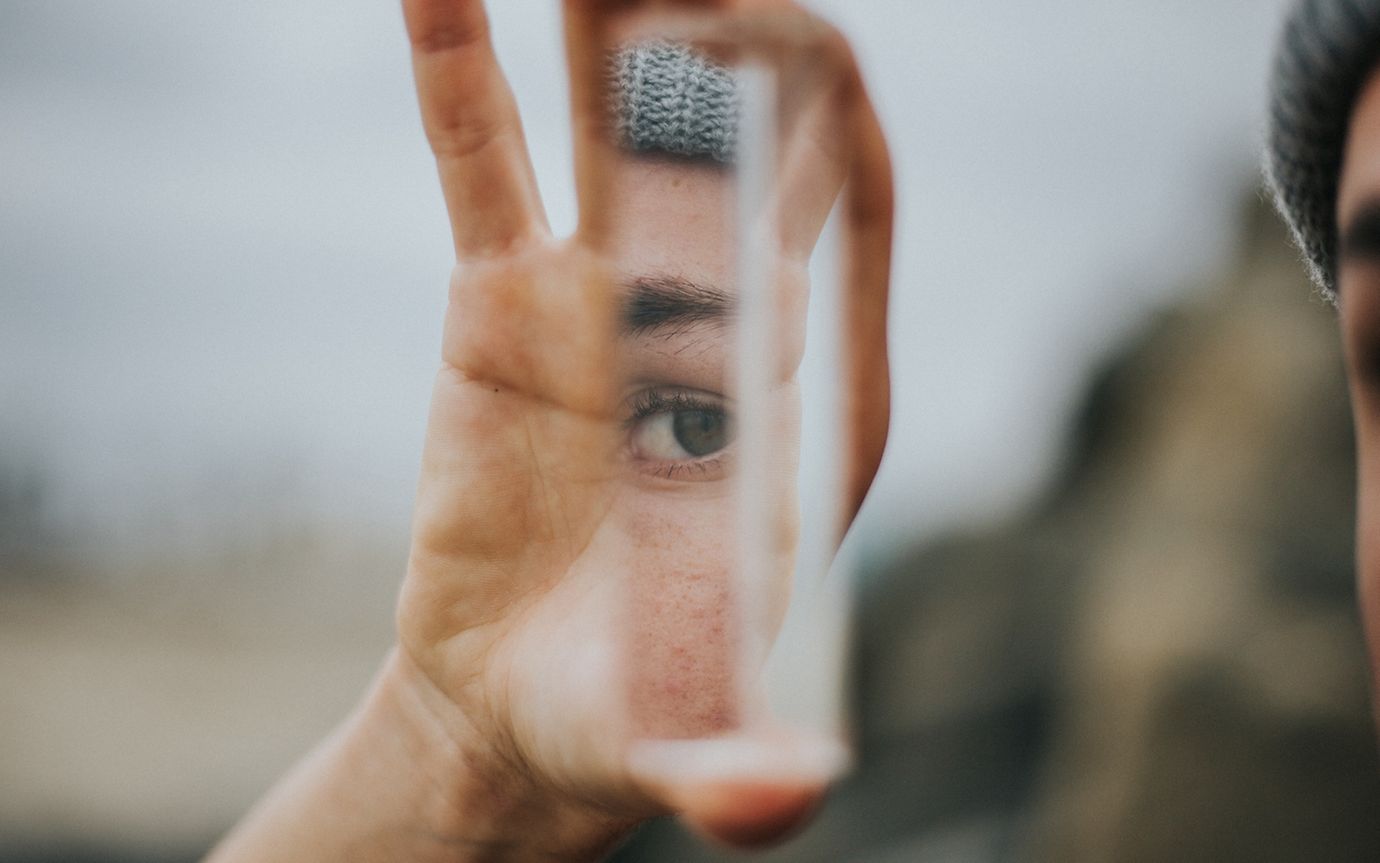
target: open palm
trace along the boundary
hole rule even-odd
[[[730,730],[736,720],[730,647],[722,636],[723,592],[678,565],[667,582],[681,603],[675,614],[639,607],[641,594],[629,590],[630,546],[657,532],[654,515],[628,501],[626,394],[620,391],[620,262],[608,252],[618,232],[603,222],[612,178],[593,165],[597,148],[580,131],[596,128],[600,34],[614,3],[567,1],[582,213],[580,232],[558,240],[547,226],[511,93],[495,60],[481,0],[404,0],[424,124],[437,161],[450,216],[457,256],[427,434],[408,571],[397,615],[403,654],[427,689],[422,696],[471,757],[514,794],[617,821],[679,808],[712,834],[738,843],[771,837],[800,818],[823,790],[817,781],[787,786],[738,782],[714,795],[693,794],[673,778],[638,773],[626,749],[638,719],[627,711],[628,653],[643,648],[642,672],[658,678],[649,721],[682,737]],[[861,296],[852,329],[873,351],[855,364],[855,420],[862,447],[852,492],[860,500],[879,458],[886,424],[884,333],[890,230],[890,168],[869,110],[858,132],[858,165],[847,168],[858,201],[849,214],[857,226],[852,290]]]

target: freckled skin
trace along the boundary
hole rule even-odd
[[[634,536],[632,565],[624,574],[627,586],[624,625],[626,689],[633,736],[641,738],[693,738],[729,732],[742,722],[742,707],[739,703],[741,634],[742,623],[727,556],[732,544],[724,542],[729,520],[713,514],[697,522],[698,527],[717,521],[715,535],[697,537],[683,525],[667,524],[667,515],[637,518],[631,523],[641,528]]]
[[[794,532],[783,530],[775,576],[767,584],[743,585],[734,580],[737,514],[731,470],[703,482],[679,482],[627,475],[606,526],[622,538],[611,545],[627,549],[628,560],[616,568],[627,583],[624,624],[625,682],[634,735],[649,738],[690,738],[730,732],[744,720],[742,693],[764,656],[748,656],[746,644],[770,644],[785,612],[794,553]],[[733,176],[727,168],[657,159],[625,159],[614,174],[612,254],[617,270],[632,275],[672,275],[732,293],[734,286]],[[658,381],[728,395],[734,378],[731,360],[736,335],[731,327],[702,326],[623,342],[621,364],[627,379]],[[789,340],[777,377],[774,403],[750,407],[778,414],[782,446],[775,501],[795,524],[794,479],[798,458],[798,387],[794,378],[800,351],[798,336]],[[750,621],[744,606],[765,608],[765,616]],[[803,307],[804,280],[791,283],[802,296],[793,306]],[[793,315],[787,326],[803,322],[803,314]]]

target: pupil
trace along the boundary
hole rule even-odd
[[[678,444],[688,453],[697,457],[708,455],[721,449],[726,445],[727,429],[725,416],[721,412],[693,410],[675,412],[673,416],[673,433]]]

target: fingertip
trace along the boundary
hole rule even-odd
[[[714,842],[743,850],[759,849],[779,843],[793,835],[810,822],[819,809],[826,793],[826,786],[822,783],[795,785],[756,783],[728,784],[715,789],[712,794],[684,809],[681,817],[691,829]]]
[[[847,751],[837,741],[821,738],[768,737],[764,738],[722,738],[713,740],[644,742],[630,752],[629,763],[634,776],[651,795],[680,816],[689,827],[714,842],[740,849],[758,848],[782,841],[808,823],[819,808],[831,783],[848,767]]]

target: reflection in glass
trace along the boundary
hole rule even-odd
[[[846,572],[836,560],[851,504],[845,500],[845,476],[852,466],[848,430],[846,311],[840,291],[846,251],[835,230],[825,230],[844,184],[848,150],[827,55],[798,26],[735,28],[719,17],[659,16],[634,10],[609,30],[602,98],[609,114],[600,174],[601,242],[618,297],[617,361],[610,371],[618,394],[621,465],[608,516],[591,542],[622,580],[624,609],[620,656],[631,737],[643,740],[724,741],[804,730],[837,738],[842,732],[839,690],[847,607]]]

